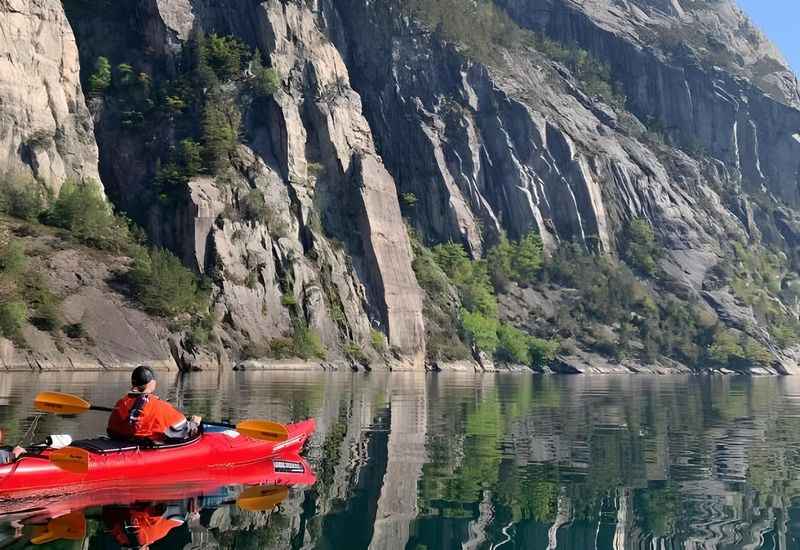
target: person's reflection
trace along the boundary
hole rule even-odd
[[[174,529],[183,525],[187,519],[191,519],[195,513],[188,513],[187,506],[180,504],[139,504],[131,506],[121,507],[111,506],[103,508],[102,517],[106,531],[111,535],[122,548],[145,550],[152,544],[164,538]]]

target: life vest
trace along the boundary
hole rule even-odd
[[[151,544],[162,539],[174,528],[183,525],[183,521],[176,519],[164,517],[164,506],[148,506],[141,508],[107,508],[103,510],[103,519],[108,531],[121,546],[135,548]]]
[[[164,439],[168,428],[186,420],[184,415],[167,402],[161,400],[154,394],[130,393],[117,402],[110,416],[107,429],[110,437],[125,439],[147,439],[156,441]]]

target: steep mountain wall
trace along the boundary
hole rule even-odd
[[[649,336],[665,322],[668,296],[710,327],[730,328],[761,347],[761,372],[788,372],[797,369],[796,345],[777,341],[769,318],[798,319],[786,290],[796,281],[800,239],[800,117],[798,84],[780,55],[731,3],[670,0],[496,0],[522,28],[548,35],[563,52],[609,66],[609,83],[598,91],[574,63],[531,35],[478,56],[466,46],[470,37],[449,37],[402,2],[368,2],[364,0],[266,1],[144,0],[93,10],[103,0],[67,1],[68,25],[61,10],[44,3],[6,3],[5,34],[45,29],[12,51],[19,82],[45,82],[32,94],[6,84],[10,107],[0,113],[11,120],[5,164],[25,168],[44,180],[58,182],[69,176],[100,176],[111,201],[145,227],[154,244],[167,247],[210,282],[214,328],[210,353],[193,356],[191,343],[180,334],[172,352],[184,369],[251,357],[253,366],[299,333],[318,337],[330,360],[421,369],[426,359],[426,323],[407,224],[421,245],[460,242],[477,261],[507,236],[514,241],[536,232],[550,256],[574,243],[583,251],[629,261],[630,226],[641,221],[655,232],[658,264],[648,273],[636,272],[642,307],[657,319],[650,324],[639,314],[588,321],[577,336],[559,320],[562,310],[574,307],[573,290],[535,281],[506,288],[499,297],[499,320],[546,338],[568,335],[580,345],[561,360],[564,370],[637,371],[637,363],[600,360],[596,349],[621,345],[626,326],[636,325],[640,337],[630,348],[641,359]],[[211,90],[192,72],[198,36],[234,36],[279,76],[274,92],[262,97],[253,92],[254,62],[238,67]],[[178,184],[163,181],[188,136],[207,144],[205,124],[212,100],[235,114],[237,144],[226,153],[224,169],[195,171]],[[752,278],[732,258],[748,246],[772,251],[783,272],[769,291],[747,289]],[[116,82],[107,93],[94,93],[86,105],[81,94],[73,30],[77,38],[85,83],[99,55],[110,58]],[[685,367],[647,352],[655,370]],[[119,83],[127,71],[137,76],[140,88]],[[690,346],[712,346],[698,337]],[[53,140],[42,139],[52,125]]]

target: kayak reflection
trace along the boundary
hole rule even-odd
[[[185,475],[167,486],[121,487],[59,497],[35,498],[13,501],[0,501],[0,548],[22,548],[28,543],[36,545],[55,543],[62,548],[72,540],[80,548],[88,537],[92,548],[148,548],[157,542],[159,547],[182,548],[198,536],[205,539],[214,538],[221,526],[229,526],[238,518],[247,517],[249,522],[264,523],[268,521],[270,512],[289,496],[291,487],[312,485],[317,479],[308,464],[300,455],[287,454],[250,464],[226,468],[224,474],[217,471],[211,480],[191,479]],[[171,542],[158,543],[166,539]]]

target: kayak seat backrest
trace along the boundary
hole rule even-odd
[[[185,446],[198,440],[200,436],[187,440],[175,441],[171,440],[163,443],[158,443],[147,440],[124,440],[111,438],[103,436],[97,438],[74,441],[71,446],[80,448],[96,454],[104,454],[145,449],[161,449]]]

